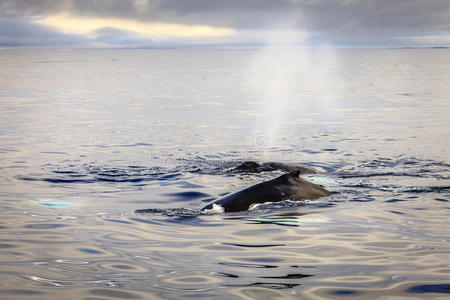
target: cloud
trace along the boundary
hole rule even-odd
[[[52,30],[47,27],[35,24],[31,22],[19,20],[0,18],[0,46],[4,47],[7,46],[74,46],[87,43],[87,39],[81,36],[75,35],[65,34]]]
[[[136,47],[143,47],[158,44],[158,42],[148,37],[143,36],[130,31],[126,31],[118,29],[111,27],[105,27],[100,29],[93,32],[93,40],[95,43],[107,45],[125,46]]]
[[[378,0],[358,1],[354,0],[340,1],[329,1],[317,0],[306,6],[304,13],[309,16],[305,24],[311,32],[315,33],[320,37],[327,39],[333,43],[350,44],[359,44],[363,45],[370,44],[387,45],[398,42],[397,37],[429,35],[436,35],[436,33],[450,32],[450,7],[446,0],[430,0],[426,1],[416,0],[403,1],[397,0]]]
[[[222,28],[203,25],[190,25],[170,23],[136,21],[131,19],[115,18],[84,17],[80,16],[74,16],[63,13],[49,16],[36,22],[40,24],[52,27],[62,32],[74,34],[88,35],[102,28],[114,28],[125,31],[137,33],[144,36],[155,38],[163,38],[177,37],[181,38],[200,37],[220,37],[234,34],[234,30],[230,28]]]
[[[289,0],[126,0],[64,0],[60,1],[46,0],[0,0],[0,16],[14,19],[27,20],[36,22],[63,15],[84,20],[78,25],[85,26],[83,21],[104,19],[115,20],[120,22],[104,24],[104,27],[113,27],[123,32],[124,37],[141,36],[151,41],[159,34],[150,34],[151,30],[137,30],[137,26],[130,24],[174,24],[185,27],[178,32],[188,32],[184,29],[203,28],[232,30],[235,34],[227,36],[219,34],[200,39],[198,34],[186,38],[172,34],[179,29],[170,30],[166,27],[166,32],[172,32],[169,39],[174,42],[179,38],[182,45],[190,42],[186,39],[192,39],[192,43],[219,43],[265,44],[267,39],[264,35],[270,35],[284,26],[285,31],[295,32],[307,38],[300,39],[304,45],[366,46],[419,45],[429,45],[431,41],[438,45],[450,45],[446,37],[450,35],[450,7],[447,0]]]

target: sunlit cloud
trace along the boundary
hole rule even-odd
[[[42,25],[53,27],[60,32],[68,34],[77,34],[91,37],[95,37],[95,32],[103,28],[114,28],[120,30],[132,32],[139,34],[146,37],[160,39],[185,38],[185,39],[202,37],[205,38],[214,38],[230,36],[234,35],[236,31],[231,28],[221,27],[215,27],[203,25],[190,25],[170,23],[154,22],[145,22],[128,19],[116,18],[99,18],[76,16],[63,13],[49,16],[43,19],[34,21]]]

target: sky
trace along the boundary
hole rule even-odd
[[[201,47],[402,47],[450,47],[450,0],[444,0],[0,0],[0,47],[125,47],[136,48]]]

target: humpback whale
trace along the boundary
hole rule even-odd
[[[271,180],[260,183],[219,199],[205,206],[202,210],[208,209],[212,209],[214,204],[222,206],[225,212],[235,212],[247,210],[254,204],[269,202],[277,202],[290,199],[294,200],[311,199],[328,196],[332,193],[318,185],[314,184],[299,177],[302,171],[298,170],[294,171]]]
[[[304,165],[290,165],[277,162],[268,162],[260,164],[254,161],[247,161],[232,169],[231,172],[236,173],[258,173],[263,172],[280,170],[288,172],[300,171],[300,174],[316,174],[321,173],[314,169]]]

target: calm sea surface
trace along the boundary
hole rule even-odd
[[[445,49],[325,50],[276,49],[270,50],[72,50],[1,49],[0,54],[0,291],[2,299],[361,299],[448,299],[450,290],[450,51]],[[231,174],[226,171],[245,160],[303,163],[327,172],[307,178],[333,191],[332,196],[315,200],[262,205],[248,212],[204,215],[198,209],[213,199],[283,174],[277,171],[258,174]],[[154,208],[153,213],[134,213],[136,209]]]

